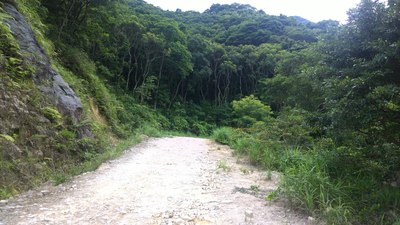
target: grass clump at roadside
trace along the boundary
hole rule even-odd
[[[292,206],[314,217],[318,217],[324,220],[329,224],[372,224],[393,224],[398,220],[400,214],[399,193],[398,188],[389,186],[382,177],[384,173],[380,164],[374,163],[356,154],[357,150],[350,146],[337,146],[332,139],[325,137],[316,137],[312,135],[313,128],[306,123],[308,117],[308,113],[293,109],[281,111],[278,115],[262,119],[262,121],[245,119],[252,122],[238,128],[223,127],[215,130],[212,137],[218,142],[231,146],[237,155],[246,155],[252,163],[268,170],[275,170],[282,173],[282,179],[278,190],[272,195],[265,198],[271,200],[280,196],[286,198]],[[367,167],[363,166],[372,163]]]
[[[51,174],[50,178],[54,185],[58,185],[65,182],[69,180],[74,176],[87,172],[93,171],[97,169],[101,164],[109,160],[115,159],[123,154],[130,147],[135,145],[141,141],[142,139],[141,135],[134,135],[124,140],[113,146],[108,147],[103,153],[95,154],[91,154],[86,161],[78,165],[66,170],[57,171]]]
[[[239,129],[227,128],[222,128],[216,130],[213,136],[215,140],[221,143],[230,145],[234,150],[235,154],[246,155],[253,164],[261,166],[268,170],[277,170],[283,173],[283,177],[279,189],[280,194],[283,194],[295,208],[302,210],[313,216],[322,216],[327,220],[329,224],[349,224],[349,220],[353,215],[353,210],[347,203],[348,199],[345,186],[335,182],[331,179],[326,171],[324,162],[317,158],[317,153],[310,151],[303,151],[303,149],[274,146],[269,143],[259,139],[248,137],[249,134]]]

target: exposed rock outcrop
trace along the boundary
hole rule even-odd
[[[5,21],[10,27],[16,40],[17,40],[24,57],[35,69],[34,79],[40,90],[47,94],[51,101],[56,105],[58,109],[63,115],[70,116],[73,122],[77,124],[81,119],[83,108],[80,100],[72,89],[52,67],[48,56],[40,44],[39,44],[31,27],[28,23],[23,15],[13,6],[9,4],[4,4],[4,10],[12,17]]]

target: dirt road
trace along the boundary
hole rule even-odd
[[[304,216],[299,215],[290,210],[279,203],[271,203],[264,200],[265,195],[276,188],[278,178],[277,174],[258,171],[254,168],[232,156],[231,150],[224,146],[218,145],[206,139],[177,137],[171,138],[150,139],[127,151],[121,158],[103,164],[97,171],[80,175],[70,182],[56,187],[46,185],[38,189],[23,194],[16,198],[0,202],[0,225],[35,224],[51,225],[56,224],[86,225],[105,224],[127,225],[136,224],[230,224],[309,224],[314,223]]]

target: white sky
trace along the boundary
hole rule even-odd
[[[351,8],[355,7],[361,0],[185,0],[181,1],[177,0],[144,0],[147,2],[166,10],[174,11],[178,8],[184,11],[192,10],[202,12],[210,7],[213,3],[226,4],[236,3],[249,4],[259,9],[264,10],[267,14],[274,15],[300,16],[314,22],[330,19],[336,20],[345,23],[347,19],[347,11]]]

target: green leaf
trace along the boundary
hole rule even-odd
[[[14,143],[15,141],[16,140],[12,137],[8,135],[4,134],[0,134],[0,138],[2,138],[6,140]]]

